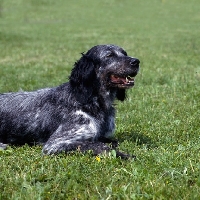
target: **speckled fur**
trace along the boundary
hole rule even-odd
[[[0,147],[5,148],[6,144],[21,145],[26,143],[30,145],[43,144],[43,154],[56,154],[63,151],[67,152],[78,148],[83,151],[93,150],[94,154],[98,154],[104,151],[108,151],[111,149],[105,143],[113,142],[109,139],[113,134],[115,127],[114,116],[115,118],[115,110],[113,103],[115,99],[122,101],[125,99],[125,89],[116,87],[110,84],[109,79],[110,74],[115,73],[123,75],[124,74],[137,73],[139,69],[139,60],[136,67],[129,64],[134,58],[127,56],[126,52],[120,47],[113,45],[98,45],[89,50],[86,54],[82,54],[80,60],[76,62],[69,78],[69,82],[63,84],[57,87],[41,89],[36,91],[27,92],[5,93],[0,95]],[[119,151],[119,156],[123,156]],[[128,155],[124,154],[124,158]]]

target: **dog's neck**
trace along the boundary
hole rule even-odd
[[[117,90],[115,89],[110,89],[112,88],[109,89],[105,87],[101,87],[100,92],[100,102],[105,109],[109,109],[113,106],[114,102],[114,101],[116,98]]]

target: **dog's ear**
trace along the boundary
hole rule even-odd
[[[82,53],[82,57],[76,62],[69,78],[72,89],[73,92],[77,101],[83,104],[87,104],[88,102],[91,98],[93,96],[97,93],[99,85],[95,69],[95,65],[92,59],[88,56]]]
[[[117,89],[116,98],[121,101],[124,101],[126,98],[126,93],[125,89]]]

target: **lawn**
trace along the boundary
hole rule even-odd
[[[120,142],[120,150],[136,155],[138,160],[121,160],[113,154],[94,157],[89,152],[85,155],[75,152],[68,155],[62,154],[55,156],[42,156],[40,147],[30,147],[26,145],[22,147],[10,147],[4,151],[0,151],[0,199],[26,200],[51,199],[165,199],[200,200],[200,21],[200,0],[153,0],[149,1],[141,0],[104,0],[100,1],[86,0],[73,1],[69,0],[0,0],[0,93],[11,91],[28,90],[34,90],[39,88],[55,86],[67,81],[71,70],[75,61],[80,58],[80,53],[86,51],[93,46],[99,44],[115,44],[121,46],[132,56],[141,59],[141,69],[134,88],[128,91],[128,98],[124,103],[116,102],[117,111],[115,136]]]

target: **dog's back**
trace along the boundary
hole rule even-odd
[[[57,125],[56,123],[59,117],[55,109],[53,109],[54,104],[53,103],[53,97],[55,88],[47,88],[43,89],[30,92],[24,92],[8,93],[0,94],[0,142],[4,143],[17,144],[21,145],[26,143],[30,144],[39,143],[44,143],[49,137],[52,132],[56,129]]]

